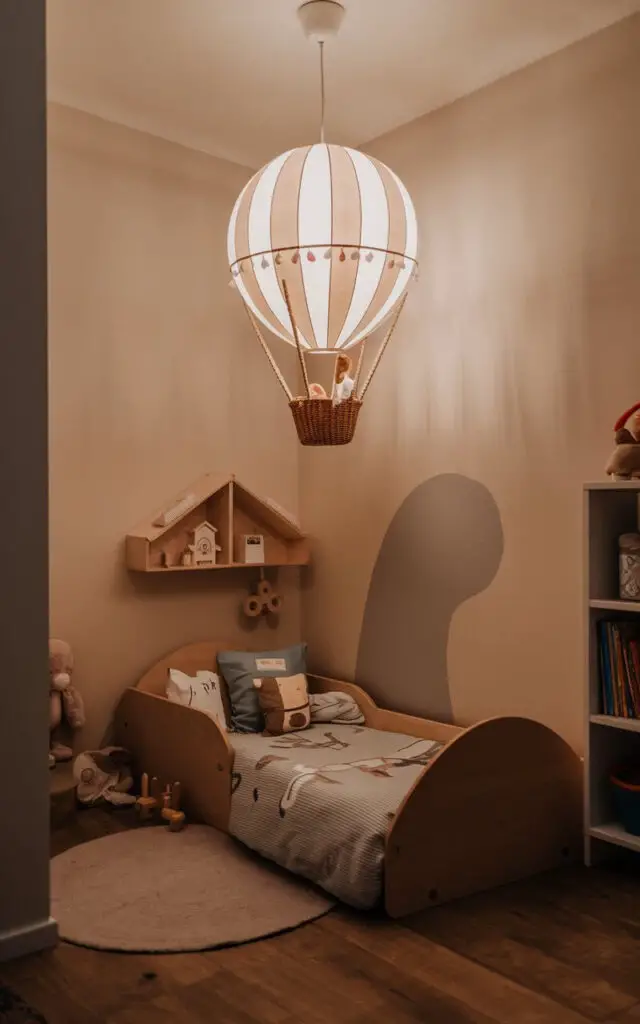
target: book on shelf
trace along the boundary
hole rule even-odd
[[[619,717],[635,719],[640,717],[640,630],[636,622],[616,620],[600,620],[597,625],[602,709],[604,714]]]

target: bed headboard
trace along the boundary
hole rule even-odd
[[[136,689],[165,697],[168,669],[172,668],[180,670],[192,676],[199,670],[205,669],[213,671],[217,670],[216,661],[218,652],[235,649],[233,645],[224,641],[207,641],[188,645],[178,649],[165,657],[150,668],[142,677],[136,685]]]

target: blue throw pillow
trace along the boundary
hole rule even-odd
[[[258,693],[254,685],[254,678],[294,676],[299,673],[306,674],[306,644],[298,644],[282,650],[254,652],[232,651],[219,652],[217,659],[218,667],[227,685],[231,714],[231,729],[243,733],[263,732],[264,727],[264,716],[260,708]]]

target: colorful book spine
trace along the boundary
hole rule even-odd
[[[604,714],[626,718],[640,719],[640,630],[636,622],[600,620],[597,624],[597,632],[602,710]]]

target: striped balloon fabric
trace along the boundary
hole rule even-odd
[[[381,162],[350,148],[322,143],[293,149],[277,157],[255,174],[242,191],[233,209],[228,232],[228,258],[234,281],[251,313],[277,336],[294,345],[295,341],[282,285],[285,280],[301,344],[307,350],[348,349],[371,333],[398,305],[417,270],[417,226],[414,208],[407,190],[397,176]]]

